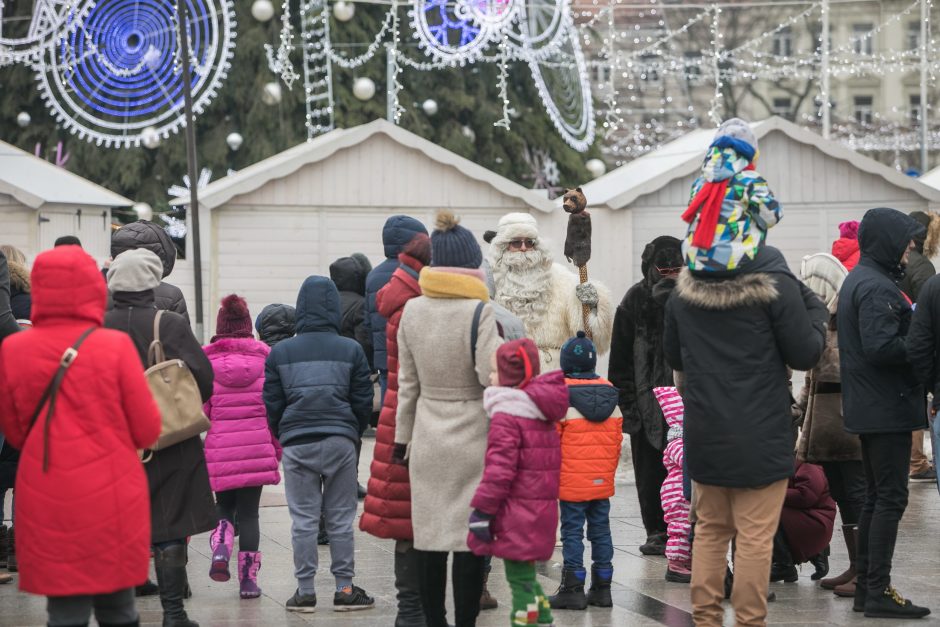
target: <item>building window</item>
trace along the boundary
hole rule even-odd
[[[595,76],[598,86],[606,86],[610,82],[611,72],[611,66],[603,63],[595,67]]]
[[[651,54],[641,55],[641,78],[644,82],[651,83],[659,83],[660,80],[659,65],[661,58],[657,55]]]
[[[921,103],[920,94],[910,95],[909,100],[910,121],[912,126],[919,126],[921,119]]]
[[[695,82],[699,81],[702,73],[701,69],[701,65],[703,58],[699,52],[695,51],[687,51],[684,53],[685,61],[685,66],[686,76],[688,80]]]
[[[874,25],[870,23],[858,23],[853,25],[853,45],[855,53],[861,55],[873,55],[873,36]]]
[[[865,125],[870,125],[873,121],[873,97],[869,96],[856,96],[854,99],[854,117],[857,123]]]
[[[918,50],[920,47],[921,24],[917,21],[907,23],[906,42],[906,46],[907,50]]]
[[[790,57],[792,54],[792,32],[790,27],[785,27],[774,34],[772,42],[772,54],[778,57]]]
[[[791,98],[787,97],[782,97],[778,98],[774,98],[772,102],[772,114],[783,117],[788,118],[791,116],[792,104]]]

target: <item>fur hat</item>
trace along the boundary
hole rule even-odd
[[[938,253],[938,244],[940,244],[940,214],[932,212],[914,211],[908,214],[926,229],[921,241],[916,242],[922,246],[922,254],[929,259],[933,258]]]
[[[560,351],[560,365],[563,372],[567,375],[593,374],[596,368],[597,356],[596,348],[592,340],[587,337],[585,331],[578,331],[576,336],[566,341]]]
[[[115,257],[108,270],[107,277],[108,287],[111,292],[140,292],[154,289],[161,283],[164,269],[163,263],[156,254],[145,248],[126,250]]]
[[[216,337],[252,337],[252,322],[246,301],[234,293],[223,298],[217,315],[216,328]]]
[[[859,222],[854,220],[845,222],[839,224],[839,228],[840,238],[853,240],[857,240],[858,236]]]
[[[756,153],[758,150],[758,140],[751,127],[747,122],[739,118],[732,118],[727,120],[719,126],[714,139],[717,140],[723,137],[728,137],[745,143],[752,147]]]
[[[511,387],[522,387],[530,381],[540,373],[540,358],[538,349],[531,339],[525,338],[505,343],[497,349],[496,358],[500,386]]]
[[[432,250],[431,261],[431,266],[440,267],[452,267],[472,269],[479,269],[482,264],[482,252],[474,234],[459,224],[460,220],[451,211],[443,210],[436,215],[435,229],[430,237]]]

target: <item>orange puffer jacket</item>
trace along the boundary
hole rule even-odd
[[[608,380],[597,378],[569,378],[565,380],[569,388],[570,408],[565,418],[559,423],[562,451],[562,461],[559,499],[563,501],[580,502],[610,498],[615,494],[614,478],[620,457],[622,441],[622,415],[618,405],[619,392]]]

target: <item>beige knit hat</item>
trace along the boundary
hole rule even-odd
[[[150,250],[140,248],[126,251],[120,254],[113,260],[107,273],[108,287],[111,292],[139,292],[154,289],[161,283],[164,268],[162,262],[158,256]]]

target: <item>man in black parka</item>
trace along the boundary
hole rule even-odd
[[[128,250],[143,248],[155,253],[160,259],[163,266],[163,279],[171,274],[175,264],[177,254],[175,245],[165,230],[154,223],[144,220],[139,220],[121,227],[111,235],[111,259]],[[177,286],[162,281],[154,290],[154,300],[157,309],[172,311],[184,317],[190,323],[186,302],[182,292]],[[109,310],[113,305],[109,302]]]
[[[622,430],[630,435],[631,453],[641,514],[647,537],[640,550],[645,555],[664,555],[667,531],[659,493],[666,475],[662,454],[668,428],[659,405],[652,391],[654,387],[673,386],[673,369],[666,363],[663,347],[664,306],[676,283],[675,278],[683,264],[680,240],[670,236],[661,236],[646,245],[641,258],[643,279],[628,290],[616,311],[613,330],[609,371],[609,379],[619,390],[619,404],[624,417]]]
[[[891,565],[899,523],[908,503],[908,477],[912,432],[926,427],[923,388],[917,381],[909,361],[907,337],[912,318],[911,300],[897,287],[915,241],[924,228],[910,217],[894,209],[878,208],[866,212],[859,229],[860,261],[846,279],[840,291],[838,313],[838,330],[845,430],[860,436],[863,462],[868,486],[865,505],[858,524],[857,577],[855,609],[870,617],[919,618],[929,613],[928,609],[915,606],[903,599],[891,585]]]
[[[824,304],[791,273],[780,251],[765,245],[744,268],[717,276],[683,270],[666,306],[664,344],[667,362],[683,376],[685,462],[693,483],[692,503],[697,517],[692,575],[693,617],[697,625],[721,625],[724,614],[722,606],[728,544],[736,536],[735,572],[732,599],[738,625],[765,624],[773,537],[777,529],[788,481],[795,466],[788,367],[805,371],[815,366],[824,350],[828,312]]]

